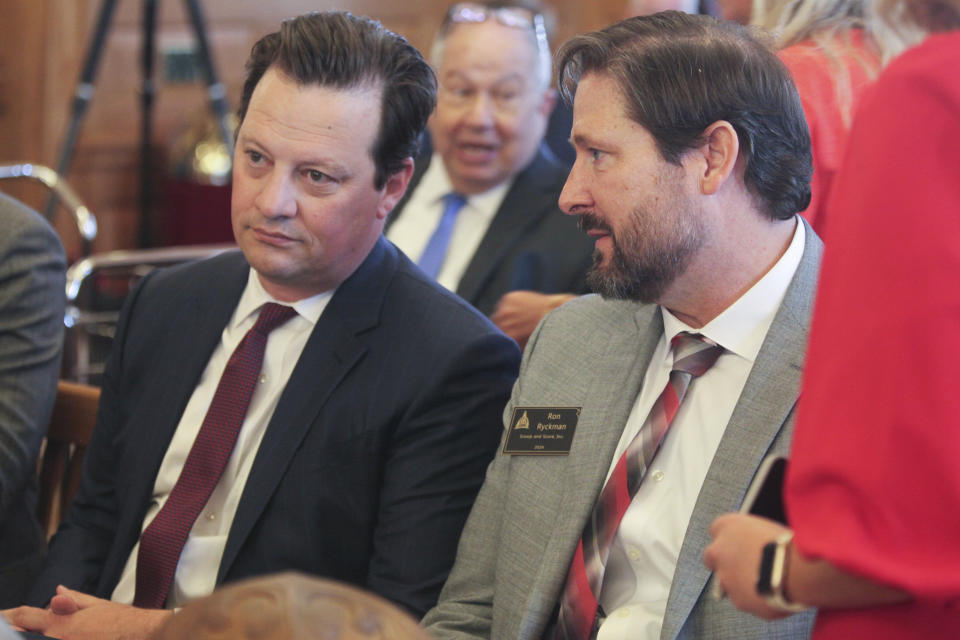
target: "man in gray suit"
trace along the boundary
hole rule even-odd
[[[600,294],[572,301],[546,317],[531,338],[505,417],[506,433],[461,538],[456,564],[436,606],[423,620],[436,638],[800,638],[809,635],[810,614],[775,623],[758,621],[709,596],[709,574],[700,561],[713,517],[738,508],[763,456],[788,449],[822,244],[797,213],[809,202],[810,140],[799,100],[785,67],[743,28],[704,16],[668,12],[631,19],[573,39],[559,53],[561,92],[575,104],[572,137],[578,156],[559,201],[596,243],[590,283]],[[692,333],[716,360],[686,374],[684,349],[674,358],[672,343],[686,343]]]
[[[37,493],[36,462],[54,401],[62,346],[65,297],[65,257],[58,235],[38,214],[12,199],[0,194],[0,352],[0,609],[18,604],[40,568],[46,541],[34,514]]]

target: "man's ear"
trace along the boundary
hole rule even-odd
[[[552,88],[547,88],[543,94],[538,109],[545,118],[549,118],[556,105],[557,99],[557,91]]]
[[[382,220],[386,218],[403,196],[409,183],[414,171],[414,162],[412,157],[408,157],[403,160],[402,168],[388,177],[383,189],[383,194],[379,205],[377,209],[377,218]]]
[[[705,129],[702,137],[703,141],[700,150],[705,161],[700,179],[701,192],[705,195],[712,195],[717,193],[733,172],[739,155],[739,138],[733,126],[727,121],[721,120],[711,124]]]

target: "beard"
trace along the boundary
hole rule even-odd
[[[598,249],[594,249],[592,266],[587,275],[587,283],[593,291],[608,299],[630,300],[645,303],[659,302],[668,287],[684,272],[695,254],[704,243],[703,222],[686,207],[682,206],[674,209],[666,208],[654,215],[636,209],[632,211],[626,225],[617,232],[593,213],[581,214],[578,222],[581,230],[599,229],[608,232],[612,246],[612,254],[606,264],[604,254]],[[661,224],[654,224],[655,216],[660,217]]]

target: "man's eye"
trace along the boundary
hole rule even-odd
[[[322,172],[314,169],[310,169],[305,172],[307,177],[311,182],[320,183],[325,182],[329,180],[329,176]]]
[[[447,87],[446,90],[447,95],[452,98],[458,100],[469,98],[472,93],[471,89],[464,87]]]
[[[260,164],[263,160],[263,155],[256,151],[249,150],[246,153],[249,159],[252,164]]]

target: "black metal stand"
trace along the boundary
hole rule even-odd
[[[150,208],[153,196],[150,155],[152,127],[152,112],[156,90],[154,71],[157,0],[143,0],[143,29],[141,103],[142,110],[140,152],[141,159],[140,176],[140,214],[138,238],[140,247],[150,247],[152,243]],[[88,105],[93,96],[95,77],[100,63],[110,24],[116,5],[116,0],[103,0],[96,22],[93,38],[77,85],[71,107],[71,114],[56,170],[61,177],[67,175],[82,122]],[[197,44],[202,75],[206,84],[211,108],[219,124],[221,136],[232,158],[233,136],[230,126],[225,87],[218,81],[206,33],[204,19],[198,0],[184,0]],[[48,219],[52,218],[57,199],[54,193],[48,201],[45,214]]]

